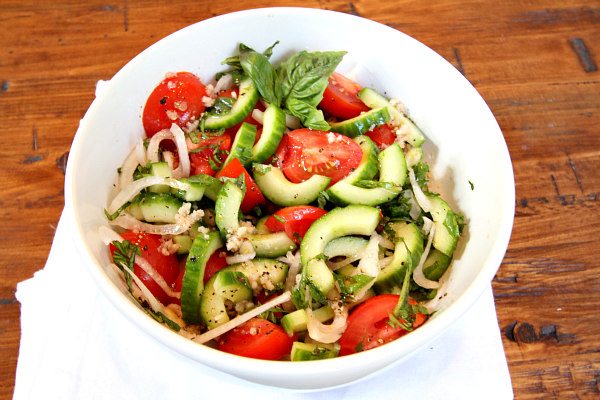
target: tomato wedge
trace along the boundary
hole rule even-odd
[[[191,175],[204,174],[214,176],[219,168],[226,159],[226,154],[223,153],[231,149],[231,139],[229,135],[224,134],[211,138],[201,139],[196,143],[189,142],[188,145],[190,152]]]
[[[396,139],[396,135],[393,129],[390,125],[385,124],[379,126],[375,128],[371,131],[366,133],[367,136],[372,139],[375,144],[382,150],[394,143]]]
[[[133,244],[139,246],[141,252],[141,256],[160,274],[169,286],[173,286],[180,272],[178,257],[174,254],[168,255],[163,254],[159,249],[162,243],[161,236],[142,232],[138,233],[131,231],[126,231],[120,235]],[[151,293],[164,305],[168,305],[176,300],[167,295],[163,289],[156,283],[152,277],[145,272],[139,265],[134,264],[134,274],[139,277]],[[111,244],[109,248],[111,255],[115,252],[116,248]]]
[[[393,341],[409,332],[401,328],[394,328],[388,324],[389,316],[391,314],[399,299],[399,295],[383,294],[371,298],[353,310],[348,319],[348,325],[340,340],[340,355],[346,355],[371,349],[392,341]],[[413,329],[423,324],[426,318],[425,314],[417,314],[413,325]]]
[[[262,193],[250,175],[238,159],[234,158],[222,169],[215,175],[219,178],[223,177],[236,178],[243,174],[244,174],[244,180],[246,187],[246,192],[241,205],[241,210],[245,213],[250,212],[254,207],[267,203]]]
[[[142,120],[144,128],[148,137],[152,136],[160,130],[169,128],[174,122],[181,127],[185,127],[188,122],[198,119],[205,109],[205,105],[202,101],[202,97],[206,95],[206,88],[199,78],[195,75],[189,72],[180,72],[171,74],[160,82],[149,96],[147,100],[143,111]]]
[[[371,110],[358,97],[358,92],[363,88],[355,82],[339,73],[334,72],[329,79],[329,82],[323,94],[323,98],[319,105],[320,108],[332,116],[342,119],[349,119],[358,116],[361,112],[365,112]]]
[[[228,265],[226,259],[225,260],[226,253],[225,251],[217,250],[211,255],[207,261],[204,274],[204,283],[207,283],[214,274],[220,270]]]
[[[316,174],[330,177],[332,184],[344,178],[358,166],[362,157],[362,151],[359,145],[349,138],[337,133],[312,130],[303,128],[292,131],[283,137],[276,152],[277,163],[282,169],[286,177],[291,181],[297,183],[307,180],[312,176]]]
[[[297,243],[299,243],[313,222],[326,214],[326,211],[320,208],[312,206],[293,206],[283,208],[272,215],[265,221],[266,226],[273,232],[285,231],[288,236]]]
[[[264,319],[254,318],[222,335],[217,341],[219,350],[241,356],[267,360],[278,360],[289,354],[293,344],[294,338],[287,335],[283,329],[277,325]]]

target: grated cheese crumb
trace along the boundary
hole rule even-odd
[[[166,113],[167,117],[172,121],[174,121],[178,119],[178,115],[176,111],[172,110],[167,110]]]

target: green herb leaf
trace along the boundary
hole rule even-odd
[[[177,332],[182,329],[181,328],[176,322],[175,322],[170,319],[165,315],[161,312],[156,312],[148,307],[144,307],[144,310],[157,321],[166,325],[171,329]]]
[[[263,98],[269,103],[277,105],[281,104],[281,98],[279,97],[277,77],[276,71],[265,55],[253,51],[240,54],[240,62],[243,69],[247,76],[251,78],[257,89]]]
[[[413,168],[416,180],[420,187],[425,190],[427,189],[429,168],[428,164],[422,161],[419,161]]]
[[[276,214],[273,214],[273,218],[280,222],[281,223],[286,223],[287,221],[283,218],[280,216]]]
[[[327,131],[330,129],[330,125],[325,121],[323,112],[312,105],[301,100],[292,97],[285,100],[285,108],[289,113],[298,118],[305,127],[316,130]]]
[[[141,251],[138,245],[133,245],[129,240],[124,240],[120,242],[118,241],[113,241],[112,244],[115,248],[115,251],[113,253],[113,261],[117,267],[121,269],[124,273],[125,279],[128,287],[131,291],[131,281],[132,279],[130,274],[125,272],[124,269],[126,268],[134,272],[135,256],[140,255]]]

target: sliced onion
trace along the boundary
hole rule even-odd
[[[300,252],[293,253],[290,251],[288,251],[285,257],[279,257],[278,260],[285,263],[289,266],[288,271],[286,278],[284,287],[286,291],[292,291],[296,283],[296,277],[298,276],[301,269]],[[288,301],[282,305],[285,311],[291,312],[294,309],[291,301]]]
[[[130,201],[144,189],[150,186],[163,184],[177,189],[186,191],[190,189],[190,184],[176,180],[177,179],[166,178],[158,176],[149,176],[134,181],[130,184],[122,189],[112,201],[107,210],[108,214],[113,214],[126,203]]]
[[[139,164],[142,165],[146,165],[147,163],[146,151],[144,147],[144,142],[142,138],[136,145],[135,148],[136,156]]]
[[[287,114],[286,113],[285,121],[285,125],[290,129],[297,129],[301,127],[301,125],[300,121],[297,117]]]
[[[433,221],[430,219],[426,217],[423,217],[423,231],[425,232],[428,236],[433,226]]]
[[[389,256],[378,260],[378,267],[381,269],[385,268],[387,266],[392,262],[394,257],[393,256]]]
[[[245,313],[240,315],[221,325],[192,339],[193,340],[198,343],[203,344],[227,332],[270,309],[279,305],[291,299],[291,291],[287,291],[282,294],[263,304]]]
[[[423,272],[423,267],[430,250],[435,232],[435,225],[432,225],[429,234],[427,243],[418,265],[416,269],[413,272],[413,278],[415,282],[420,286],[427,289],[437,289],[440,287],[440,283],[435,281],[430,280],[426,278]]]
[[[413,190],[408,190],[404,193],[407,193],[409,197],[408,201],[410,202],[411,208],[409,212],[410,217],[414,220],[418,219],[418,218],[421,213],[421,208],[417,202],[412,191]]]
[[[140,289],[153,311],[158,312],[164,313],[164,306],[156,298],[145,285],[142,280],[129,269],[127,268],[122,269],[129,274]]]
[[[414,172],[412,168],[408,167],[409,177],[413,193],[418,203],[422,210],[426,212],[430,212],[432,208],[431,202],[422,190],[419,185],[416,179]]]
[[[362,288],[354,297],[359,301],[373,285],[380,271],[379,264],[379,247],[381,236],[376,233],[374,233],[371,237],[365,249],[362,257],[353,275],[364,274],[374,278]]]
[[[164,151],[163,154],[163,158],[169,167],[169,168],[172,172],[174,169],[175,159],[173,153],[169,151]]]
[[[314,316],[313,312],[310,308],[306,309],[308,319],[307,326],[308,333],[311,338],[322,343],[333,343],[340,339],[347,326],[348,309],[344,306],[338,307],[334,302],[332,306],[335,312],[333,322],[327,325],[320,322]]]
[[[259,109],[254,109],[251,114],[253,119],[262,125],[264,124],[264,112]]]
[[[179,165],[177,169],[173,170],[173,177],[175,178],[188,177],[190,174],[190,162],[189,155],[184,132],[177,124],[173,123],[171,126],[170,131],[173,134],[177,148],[179,160]]]
[[[139,163],[136,148],[134,148],[129,154],[121,167],[119,179],[119,183],[118,187],[123,188],[127,186],[133,182],[133,175]]]
[[[236,254],[232,256],[228,256],[225,258],[228,264],[233,264],[246,262],[251,260],[255,258],[256,256],[256,252],[252,251],[254,252],[242,254]]]
[[[103,243],[104,245],[108,245],[112,243],[113,241],[117,241],[119,242],[123,240],[123,239],[118,233],[107,227],[103,225],[98,228],[98,233],[100,237],[100,239]]]
[[[326,263],[331,270],[335,271],[345,266],[353,263],[361,259],[362,255],[361,253],[361,255],[357,255],[352,257],[347,257],[342,260],[334,262],[327,261]]]
[[[214,89],[215,92],[220,92],[224,90],[227,90],[231,88],[233,84],[233,78],[231,74],[224,74],[216,83]]]
[[[203,213],[197,213],[202,210],[197,210],[191,214],[181,223],[157,225],[146,223],[138,220],[128,213],[125,212],[109,223],[113,225],[119,226],[125,229],[138,231],[162,235],[178,235],[183,233],[190,229],[191,225],[203,217]]]
[[[146,148],[147,160],[150,162],[159,162],[160,160],[159,154],[160,148],[160,144],[162,141],[167,139],[174,140],[173,134],[167,129],[163,129],[153,135],[151,139],[149,140],[147,150]]]
[[[395,248],[395,247],[394,243],[390,240],[386,238],[380,236],[380,240],[379,245],[380,246],[386,249],[390,250],[394,250]]]

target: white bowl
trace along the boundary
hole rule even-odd
[[[115,75],[91,105],[79,127],[70,152],[65,188],[66,207],[73,215],[76,244],[99,287],[119,311],[158,341],[178,352],[206,365],[256,383],[299,389],[317,389],[336,386],[355,381],[375,372],[392,363],[400,362],[429,343],[443,332],[474,304],[491,281],[503,258],[511,233],[514,209],[514,182],[510,158],[501,132],[490,110],[476,91],[454,67],[426,46],[398,31],[378,23],[351,15],[315,9],[289,8],[268,8],[238,12],[209,19],[180,30],[150,47],[132,60]],[[108,251],[97,235],[98,226],[107,224],[103,211],[111,197],[117,169],[143,132],[141,114],[147,96],[167,72],[187,70],[197,74],[206,82],[222,69],[221,60],[235,53],[239,40],[261,51],[277,40],[281,41],[275,50],[274,61],[299,50],[348,50],[340,70],[347,71],[359,64],[358,81],[364,86],[372,86],[404,102],[413,118],[424,131],[429,141],[426,149],[436,187],[454,207],[465,215],[468,223],[449,276],[443,310],[419,329],[394,342],[372,350],[341,358],[303,363],[264,361],[234,356],[189,341],[157,323],[140,310],[123,293],[122,286],[111,281],[104,267],[109,263]]]

